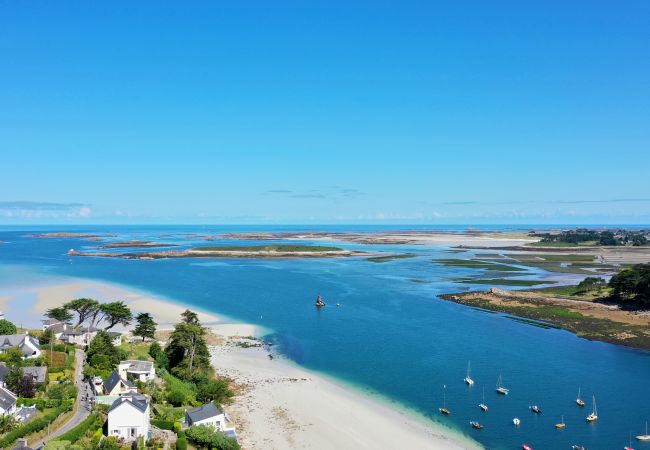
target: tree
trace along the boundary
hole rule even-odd
[[[110,329],[119,324],[126,326],[130,324],[133,318],[132,313],[126,304],[122,300],[109,303],[101,304],[98,310],[98,315],[93,318],[97,320],[97,324],[103,320],[109,323],[104,329],[106,330]]]
[[[198,400],[204,403],[213,402],[218,405],[229,404],[234,394],[230,387],[228,381],[225,379],[211,379],[203,377],[195,381],[197,394],[197,400]]]
[[[62,306],[63,307],[58,307],[52,308],[46,311],[45,316],[49,318],[57,320],[61,322],[70,322],[73,318],[73,314],[69,310]]]
[[[0,335],[7,335],[16,334],[17,330],[17,328],[13,323],[9,321],[4,319],[0,319]]]
[[[228,437],[223,433],[214,429],[215,428],[203,425],[199,425],[188,428],[185,433],[188,439],[192,441],[197,447],[202,448],[218,450],[239,450],[240,447],[236,440]]]
[[[650,263],[644,264],[637,264],[629,268],[624,269],[610,279],[609,285],[613,290],[613,298],[620,300],[633,300],[643,304],[650,304]]]
[[[54,334],[52,330],[48,328],[48,329],[44,330],[39,337],[39,342],[41,346],[49,344],[54,338]]]
[[[21,424],[15,417],[10,414],[4,414],[0,416],[0,434],[6,433],[19,427]]]
[[[24,375],[20,380],[14,392],[20,397],[29,398],[34,398],[36,391],[36,389],[32,375]]]
[[[84,298],[79,298],[66,303],[63,307],[68,310],[74,311],[78,315],[76,326],[80,325],[90,318],[96,318],[98,313],[100,304],[96,300],[92,299]],[[93,323],[91,320],[91,326]]]
[[[5,384],[7,388],[11,391],[15,393],[17,390],[21,381],[24,376],[23,368],[15,365],[11,366],[5,376]]]
[[[177,324],[170,337],[170,341],[165,350],[168,358],[170,368],[179,378],[188,379],[195,373],[205,373],[211,371],[210,361],[210,357],[205,340],[206,329],[199,323],[197,315],[191,311],[187,310],[182,315],[183,321]]]
[[[2,355],[2,359],[10,365],[19,365],[22,363],[24,356],[22,351],[17,347],[11,347]]]
[[[149,313],[139,313],[136,317],[137,324],[132,333],[136,336],[142,337],[142,342],[147,338],[154,338],[157,324]]]
[[[120,354],[113,344],[111,336],[105,331],[100,331],[90,343],[87,353],[88,364],[93,368],[98,370],[109,371],[113,369],[120,361]]]

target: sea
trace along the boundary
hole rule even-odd
[[[209,242],[199,235],[218,235],[231,232],[330,231],[362,232],[404,230],[461,232],[466,229],[504,231],[533,228],[541,226],[310,226],[216,226],[146,225],[138,226],[0,226],[0,292],[19,285],[45,283],[67,276],[116,283],[239,321],[256,324],[268,332],[264,337],[276,351],[295,363],[322,374],[474,440],[491,449],[519,449],[525,443],[536,449],[570,449],[575,443],[590,449],[623,449],[631,435],[641,434],[650,414],[650,352],[584,339],[566,331],[523,323],[507,316],[440,300],[438,294],[487,288],[456,283],[454,279],[480,276],[481,270],[435,264],[434,258],[471,258],[473,251],[459,252],[447,246],[400,245],[368,245],[345,242],[299,242],[377,252],[412,253],[416,256],[377,264],[361,257],[334,259],[184,259],[136,260],[66,256],[69,249],[88,250],[99,243],[76,238],[36,239],[29,234],[48,232],[75,232],[109,234],[111,240],[151,240],[184,248],[202,245],[257,245],[270,243],[217,238]],[[594,423],[585,422],[595,396],[599,419]],[[494,392],[499,375],[510,392],[506,397]],[[533,268],[525,275],[542,279],[554,275]],[[313,304],[319,293],[329,305],[319,310]],[[581,409],[574,403],[579,388],[587,405]],[[473,388],[463,382],[470,361]],[[483,430],[473,430],[468,423],[474,419],[485,425]],[[437,411],[444,404],[453,414],[443,417]],[[553,426],[563,418],[567,428],[558,431]],[[650,449],[650,443],[634,443],[634,449]],[[490,411],[482,412],[478,406],[484,397]],[[543,413],[534,415],[528,408],[538,404]],[[512,424],[516,416],[522,421],[518,428]]]

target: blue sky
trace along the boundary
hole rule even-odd
[[[152,2],[0,2],[0,223],[650,223],[650,2],[636,1],[462,2]]]

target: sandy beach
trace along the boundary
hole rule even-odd
[[[380,401],[287,361],[277,355],[271,360],[259,341],[246,338],[263,332],[253,325],[230,322],[214,314],[198,311],[203,323],[211,327],[216,336],[215,345],[210,346],[217,373],[230,378],[236,383],[239,392],[233,404],[225,408],[234,421],[243,449],[295,449],[393,449],[397,448],[450,450],[482,448],[478,444],[439,426]],[[101,301],[122,299],[135,311],[145,311],[153,314],[161,329],[168,328],[177,321],[185,306],[117,285],[81,279],[64,279],[59,283],[35,287],[13,288],[8,292],[0,288],[0,295],[6,316],[10,321],[18,308],[22,319],[31,318],[25,325],[39,327],[43,312],[70,299],[81,297],[91,297]],[[26,298],[33,304],[25,308]]]

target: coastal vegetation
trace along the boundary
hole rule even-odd
[[[380,263],[389,262],[394,260],[407,259],[415,257],[417,255],[410,253],[405,254],[399,254],[382,256],[370,257],[365,260],[369,262]]]
[[[546,284],[552,284],[556,283],[555,281],[545,280],[533,280],[513,278],[499,278],[483,279],[463,278],[460,278],[453,280],[459,283],[468,284],[500,285],[505,286],[534,286]]]
[[[330,252],[343,251],[343,249],[338,247],[328,246],[304,245],[282,244],[275,244],[271,245],[238,246],[218,246],[198,247],[193,249],[196,251],[212,251],[235,252],[280,252],[284,253],[289,252]]]
[[[439,264],[447,266],[478,269],[482,269],[495,271],[510,272],[523,271],[526,269],[505,264],[475,259],[434,259],[433,262]]]
[[[610,279],[609,286],[612,290],[611,297],[615,300],[622,303],[635,302],[646,306],[650,306],[650,263],[646,264],[638,264],[628,268],[624,269]]]
[[[541,246],[644,246],[649,244],[650,230],[627,230],[623,229],[615,230],[592,230],[581,228],[572,230],[567,230],[556,233],[544,233],[530,232],[531,237],[541,238],[539,242],[531,244]]]

